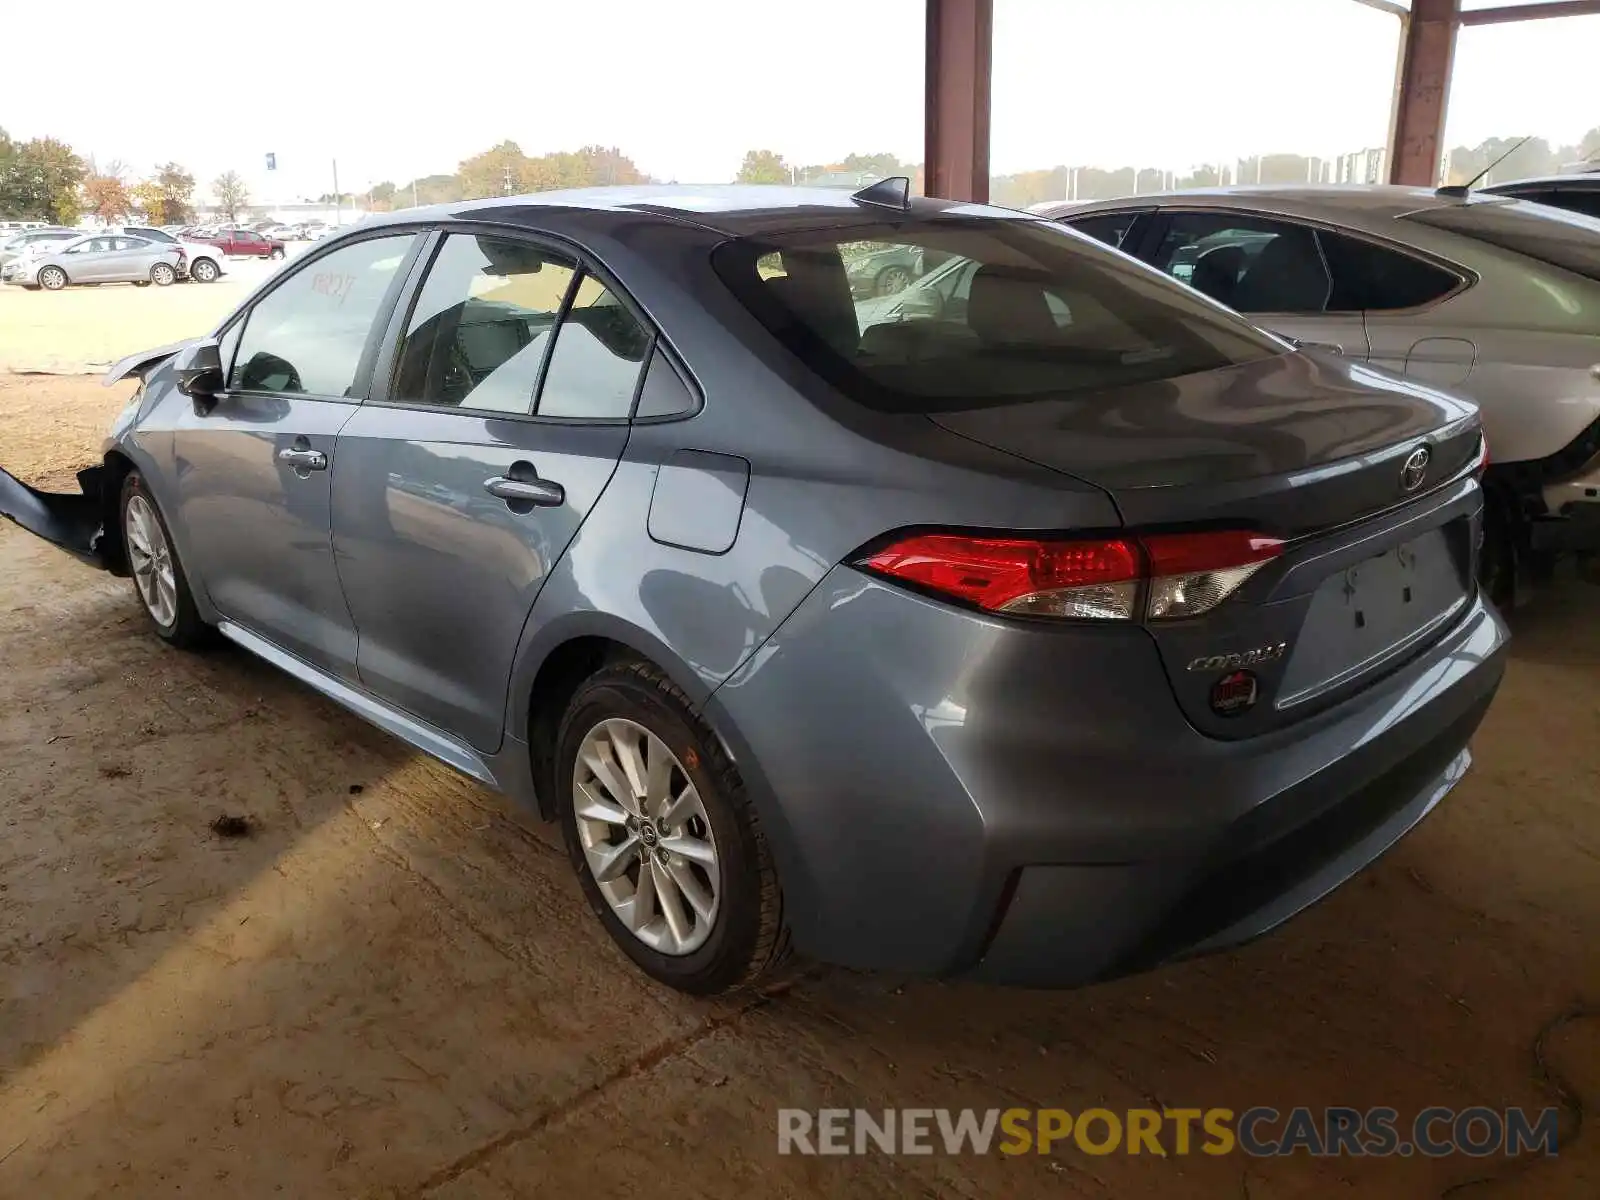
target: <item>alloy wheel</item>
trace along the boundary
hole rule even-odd
[[[41,286],[48,290],[59,290],[67,284],[67,277],[61,269],[56,267],[47,267],[39,273],[38,280]]]
[[[905,289],[910,284],[910,274],[904,267],[888,267],[878,276],[877,285],[877,291],[880,296],[892,295]]]
[[[165,630],[174,624],[177,612],[177,584],[171,550],[153,507],[143,495],[134,495],[127,502],[125,516],[125,540],[136,589],[155,622]]]
[[[646,945],[665,955],[684,956],[704,946],[716,924],[719,909],[720,877],[716,845],[702,800],[679,759],[660,738],[638,723],[624,718],[609,718],[596,724],[582,739],[573,769],[573,813],[585,861],[602,895],[624,927]]]

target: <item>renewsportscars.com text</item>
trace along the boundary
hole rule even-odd
[[[1127,1109],[943,1109],[778,1109],[778,1153],[823,1155],[902,1154],[1048,1154],[1071,1150],[1091,1155],[1225,1155],[1237,1153],[1260,1157],[1298,1154],[1353,1157],[1557,1154],[1558,1110],[1426,1107],[1407,1120],[1394,1108],[1251,1108],[1238,1112],[1225,1108]]]

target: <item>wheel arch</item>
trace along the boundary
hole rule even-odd
[[[623,659],[641,660],[658,668],[688,697],[694,710],[703,716],[712,686],[650,632],[605,613],[590,611],[570,614],[539,629],[521,650],[513,673],[506,729],[526,738],[538,811],[546,820],[556,817],[553,765],[555,733],[568,703],[581,682],[608,663]],[[707,716],[707,722],[727,749],[727,741]]]

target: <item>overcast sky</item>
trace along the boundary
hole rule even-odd
[[[120,158],[136,175],[171,157],[207,184],[225,168],[241,171],[257,200],[289,200],[329,190],[336,157],[343,191],[454,169],[460,159],[510,137],[531,155],[591,143],[616,144],[654,177],[699,182],[729,180],[746,148],[772,148],[801,166],[884,149],[919,161],[922,143],[923,0],[478,0],[458,7],[378,5],[350,0],[283,0],[246,10],[187,0],[165,0],[160,20],[132,19],[126,0],[78,0],[66,7],[11,1],[0,16],[0,124],[14,136],[57,135],[103,163]],[[1348,0],[996,0],[992,167],[998,173],[1063,164],[1186,167],[1201,161],[1278,151],[1328,155],[1384,143],[1398,40],[1396,19]],[[1463,31],[1447,139],[1453,144],[1527,132],[1571,142],[1600,121],[1600,16]],[[264,171],[265,152],[276,152],[280,171]]]

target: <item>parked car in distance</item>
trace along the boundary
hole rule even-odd
[[[879,185],[857,197],[821,188],[599,188],[379,214],[285,266],[205,336],[124,359],[105,378],[143,380],[76,495],[37,493],[0,472],[0,511],[87,559],[126,573],[156,635],[184,647],[219,633],[561,827],[584,897],[611,938],[653,979],[710,993],[759,979],[793,948],[856,967],[1062,986],[1253,938],[1342,884],[1422,820],[1469,768],[1468,744],[1504,672],[1505,625],[1475,583],[1484,443],[1472,405],[1336,356],[1309,355],[1097,243],[1017,212],[905,196]],[[863,247],[917,251],[968,282],[960,309],[879,318],[847,288],[845,257]]]
[[[79,231],[60,227],[41,227],[15,232],[0,244],[0,267],[28,254],[42,251],[54,245],[77,239],[83,235]]]
[[[1543,204],[1595,217],[1600,217],[1600,170],[1594,171],[1525,179],[1490,185],[1477,189],[1480,194],[1504,196]]]
[[[297,240],[304,240],[302,231],[298,227],[280,224],[271,226],[261,232],[263,236],[271,240],[276,240],[285,242]]]
[[[210,243],[175,236],[164,229],[140,226],[123,226],[106,232],[119,232],[153,242],[181,246],[185,256],[183,265],[185,277],[204,283],[213,282],[225,273],[223,266],[224,256],[218,247]]]
[[[1501,603],[1508,605],[1555,553],[1600,551],[1600,272],[1600,219],[1505,197],[1397,187],[1347,185],[1242,187],[1056,206],[1051,212],[1068,225],[1124,250],[1280,334],[1464,395],[1480,404],[1493,460],[1487,476],[1485,583]]]
[[[184,252],[181,246],[122,235],[93,234],[66,242],[43,253],[18,259],[0,269],[0,280],[53,291],[72,285],[88,285],[123,282],[145,285],[169,286],[179,278],[184,266]]]
[[[922,253],[913,247],[892,246],[863,248],[860,252],[847,254],[845,258],[846,275],[853,296],[864,298],[887,296],[902,291],[923,273]]]
[[[228,257],[256,257],[282,260],[286,254],[286,244],[281,240],[268,238],[251,230],[239,229],[221,229],[208,234],[198,233],[194,235],[195,240],[216,246]]]

